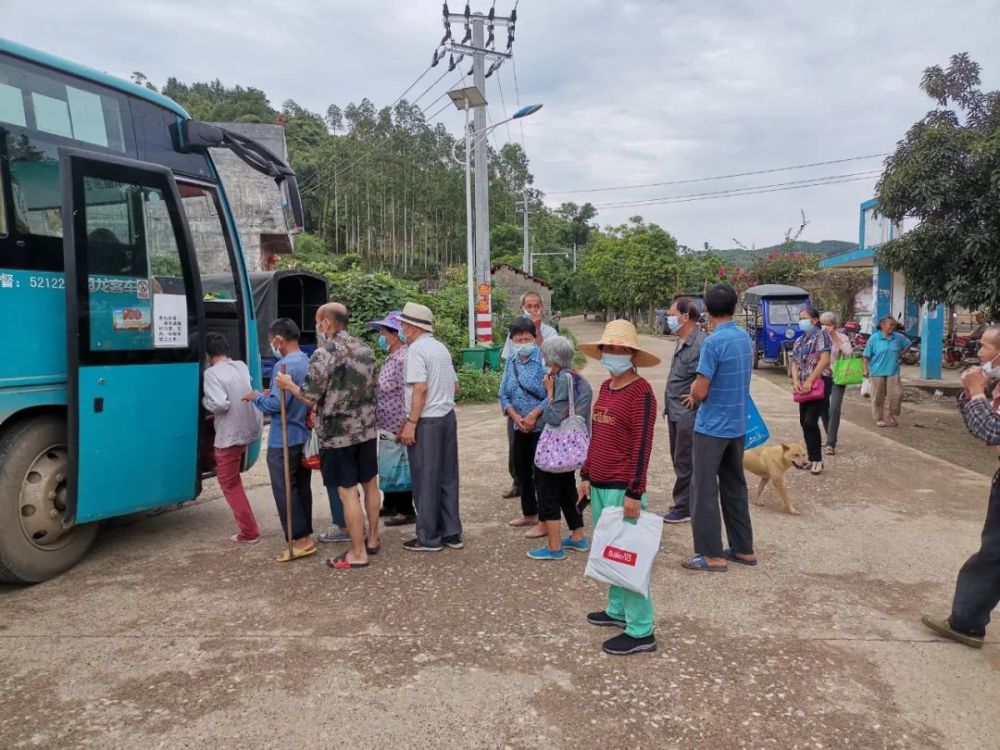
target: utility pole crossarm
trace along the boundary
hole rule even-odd
[[[469,55],[473,55],[480,54],[490,58],[504,60],[512,58],[512,53],[508,53],[489,49],[484,47],[482,48],[452,42],[449,47],[450,51],[459,52]]]

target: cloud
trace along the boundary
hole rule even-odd
[[[524,139],[538,187],[549,193],[552,205],[567,199],[605,203],[768,184],[879,167],[879,160],[701,184],[584,194],[558,194],[553,191],[694,178],[889,151],[932,103],[917,88],[923,68],[966,50],[983,66],[986,87],[1000,88],[1000,48],[994,42],[1000,8],[993,0],[957,3],[845,0],[837,4],[676,0],[521,0],[515,49],[520,102],[544,102],[543,111],[523,123]],[[4,9],[4,36],[124,77],[138,69],[159,83],[172,75],[187,81],[216,79],[264,89],[276,105],[290,97],[314,111],[368,97],[379,106],[391,103],[428,64],[442,32],[439,0],[154,0],[72,4],[15,0]],[[778,241],[803,208],[811,220],[805,239],[856,239],[858,204],[872,195],[872,181],[683,204],[602,209],[599,221],[618,224],[637,212],[673,232],[683,244],[731,247],[733,238],[763,246]],[[487,82],[492,122],[513,111],[516,97],[512,64]],[[426,106],[461,76],[456,72],[445,77],[420,103]],[[446,107],[439,118],[457,133],[462,117]],[[412,99],[440,75],[438,66],[411,91]],[[509,12],[511,1],[498,0],[497,13]],[[510,127],[511,138],[520,140],[522,127]],[[500,128],[495,138],[506,141],[507,128]]]

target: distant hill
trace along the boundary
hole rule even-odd
[[[792,251],[817,255],[825,257],[857,248],[857,243],[834,240],[824,240],[819,242],[797,241],[792,245]],[[765,256],[772,252],[783,249],[781,244],[769,247],[756,249],[752,252],[737,248],[722,250],[713,251],[728,261],[743,266],[750,266],[755,256]]]

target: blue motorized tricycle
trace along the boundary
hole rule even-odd
[[[788,285],[768,284],[748,288],[743,295],[743,303],[746,319],[746,328],[753,345],[753,366],[756,370],[761,363],[787,367],[790,352],[797,338],[802,335],[798,321],[800,312],[811,305],[809,295],[804,289]]]

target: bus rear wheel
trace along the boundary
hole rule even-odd
[[[98,525],[65,526],[66,484],[69,467],[65,421],[57,415],[46,415],[25,420],[6,431],[0,439],[0,581],[15,583],[36,583],[49,579],[74,566],[87,552],[98,533]]]

